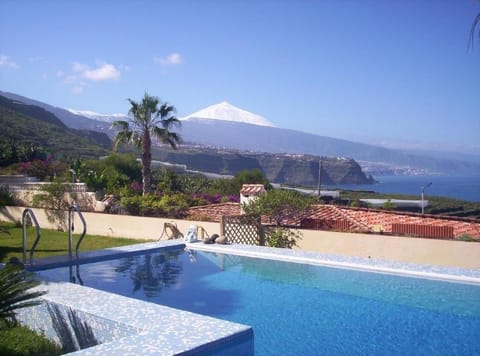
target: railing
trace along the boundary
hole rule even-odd
[[[10,192],[21,191],[43,191],[43,188],[52,183],[44,182],[33,182],[31,183],[1,183],[0,185]],[[87,191],[87,187],[85,183],[62,183],[70,186],[69,192],[82,193]]]
[[[27,238],[26,219],[28,214],[36,228],[37,233],[36,238],[34,242],[30,251],[29,262],[31,264],[33,260],[34,251],[38,243],[41,236],[41,231],[40,226],[33,211],[29,208],[24,210],[22,217],[22,224],[23,246],[23,263],[26,264]]]
[[[73,213],[76,211],[83,225],[83,231],[77,243],[76,248],[76,255],[78,258],[78,251],[81,243],[86,233],[87,227],[86,222],[80,209],[77,205],[73,204],[74,205],[71,205],[68,211],[68,219],[69,241],[69,256],[72,257],[72,246],[73,242],[72,235],[74,228],[73,219],[72,221]]]
[[[84,285],[83,281],[80,275],[80,266],[78,262],[77,263],[75,266],[76,273],[76,277],[73,272],[73,268],[74,268],[72,264],[69,265],[69,269],[70,281],[72,283],[81,284],[79,285]]]
[[[411,224],[393,223],[392,226],[392,234],[397,235],[401,235],[421,237],[431,238],[448,239],[454,239],[454,230],[453,226],[437,226],[417,224]]]

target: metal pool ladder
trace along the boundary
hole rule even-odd
[[[32,209],[26,208],[22,215],[22,224],[23,246],[23,263],[26,264],[27,238],[26,219],[28,214],[36,228],[37,235],[35,240],[30,251],[29,260],[30,265],[33,259],[33,254],[41,236],[41,229],[37,219]]]
[[[76,250],[76,257],[78,257],[78,251],[81,243],[86,233],[87,227],[87,225],[82,213],[80,209],[77,205],[73,204],[74,205],[71,205],[68,211],[68,219],[69,241],[69,253],[70,259],[72,256],[72,233],[74,229],[73,220],[72,222],[73,213],[76,211],[83,225],[83,231],[78,242],[77,241]]]

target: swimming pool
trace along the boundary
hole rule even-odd
[[[75,282],[106,291],[252,326],[255,334],[255,353],[259,355],[274,354],[308,355],[325,354],[480,354],[480,285],[457,283],[343,269],[209,252],[185,251],[181,248],[170,251],[133,255],[118,259],[38,272],[45,278]]]

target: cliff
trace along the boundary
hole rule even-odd
[[[320,157],[308,155],[297,155],[243,152],[237,151],[199,148],[188,148],[179,150],[161,149],[157,147],[153,151],[153,159],[170,163],[186,165],[187,169],[219,174],[232,175],[244,170],[260,169],[271,182],[298,185],[316,186],[318,182],[320,159],[322,162],[321,185],[336,184],[365,184],[374,183],[373,179],[365,175],[360,166],[355,160],[347,158],[327,157]]]

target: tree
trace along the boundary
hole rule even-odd
[[[117,150],[119,145],[123,143],[132,144],[141,149],[143,195],[150,193],[152,180],[151,167],[152,156],[151,152],[152,138],[155,138],[175,149],[180,141],[180,136],[176,133],[171,131],[172,128],[180,125],[180,121],[174,116],[175,108],[167,103],[162,103],[158,97],[151,96],[145,93],[141,101],[137,102],[131,99],[128,99],[131,105],[128,121],[119,120],[113,122],[112,127],[119,129],[114,140],[114,149]]]
[[[7,264],[4,268],[0,269],[0,330],[16,323],[16,311],[19,309],[34,306],[39,304],[42,302],[36,298],[45,294],[45,291],[39,291],[31,290],[31,288],[38,286],[40,283],[34,279],[32,274],[30,274],[16,264]]]
[[[473,50],[475,39],[475,33],[477,26],[479,26],[479,30],[477,35],[479,42],[480,40],[480,12],[475,18],[471,26],[469,37],[469,39],[468,48],[472,48]]]
[[[289,219],[302,217],[310,210],[315,201],[314,198],[305,196],[293,190],[273,189],[261,195],[252,202],[243,205],[244,212],[248,215],[259,217],[263,215],[267,217],[274,223],[274,229],[267,229],[267,242],[269,246],[276,247],[282,247],[291,248],[296,245],[296,239],[300,238],[302,234],[293,231],[286,227]]]
[[[263,184],[267,190],[271,189],[272,187],[270,183],[264,173],[259,169],[254,169],[250,170],[246,170],[239,172],[231,179],[217,179],[212,185],[210,189],[210,193],[220,193],[226,195],[231,195],[238,196],[243,184]]]

